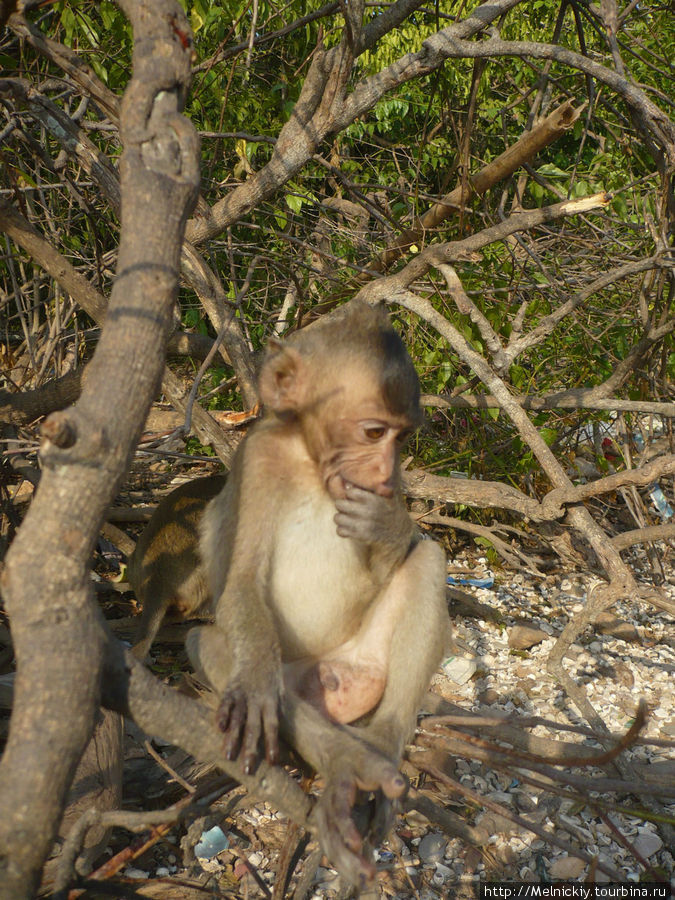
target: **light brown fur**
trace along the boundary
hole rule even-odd
[[[407,434],[419,424],[419,389],[413,365],[382,311],[351,303],[342,314],[269,348],[259,382],[266,417],[252,429],[237,453],[225,488],[209,502],[201,523],[200,552],[216,622],[190,631],[186,645],[194,665],[220,695],[218,718],[229,757],[239,756],[248,771],[255,766],[262,737],[269,762],[276,761],[279,720],[290,737],[327,779],[317,816],[325,852],[352,882],[374,874],[349,813],[358,789],[376,791],[382,809],[406,789],[397,768],[403,748],[414,727],[417,710],[441,655],[447,631],[444,553],[436,543],[420,540],[407,512],[400,487],[399,449]],[[382,757],[369,755],[367,764],[342,750],[340,728],[359,719],[358,735]]]

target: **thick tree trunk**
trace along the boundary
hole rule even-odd
[[[0,766],[0,898],[32,897],[45,859],[54,839],[71,779],[92,731],[98,701],[104,631],[91,591],[88,570],[93,544],[107,506],[116,493],[158,384],[177,290],[179,256],[186,221],[198,192],[198,141],[190,123],[180,115],[190,77],[191,37],[182,9],[174,0],[119,2],[135,27],[134,73],[122,104],[122,133],[125,151],[120,166],[122,189],[122,232],[117,275],[103,332],[78,404],[46,420],[41,457],[43,476],[36,496],[8,556],[2,585],[17,657],[15,700],[8,744]]]

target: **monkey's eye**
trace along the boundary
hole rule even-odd
[[[364,429],[365,436],[369,439],[367,440],[376,441],[381,440],[384,436],[386,432],[385,426],[369,426]]]
[[[400,445],[405,444],[408,439],[410,438],[413,433],[413,429],[403,429],[397,436],[397,440]]]

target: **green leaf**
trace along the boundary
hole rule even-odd
[[[626,218],[628,211],[628,207],[624,197],[621,195],[616,195],[612,200],[611,204],[612,208],[617,215],[622,218]]]
[[[297,214],[301,211],[304,201],[302,197],[296,194],[285,194],[285,201],[287,205],[293,212]]]
[[[570,175],[554,164],[550,163],[546,163],[538,168],[538,173],[548,178],[552,178],[556,177],[561,178],[568,178]]]
[[[544,441],[549,447],[554,444],[558,437],[558,432],[556,429],[543,427],[538,429],[540,435]]]
[[[581,181],[576,182],[571,191],[571,196],[576,199],[585,197],[591,195],[592,191],[589,183],[583,180],[579,180]]]

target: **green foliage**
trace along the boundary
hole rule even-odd
[[[486,60],[449,60],[432,74],[404,82],[380,97],[361,117],[322,143],[313,161],[294,172],[282,188],[209,243],[206,254],[232,302],[248,284],[238,312],[256,350],[270,334],[290,289],[297,295],[288,322],[303,321],[317,303],[351,296],[360,284],[355,276],[435,202],[515,143],[529,124],[534,98],[539,97],[538,115],[546,115],[569,98],[588,105],[572,128],[513,176],[420,236],[392,271],[430,243],[462,239],[500,221],[521,206],[533,208],[606,191],[612,196],[606,213],[558,220],[537,230],[483,246],[478,255],[455,266],[467,294],[502,342],[510,340],[516,326],[526,334],[604,271],[654,252],[653,233],[667,233],[661,184],[643,135],[636,131],[622,98],[607,86],[589,82],[584,75],[560,63],[505,57]],[[276,140],[295,107],[321,35],[324,47],[334,47],[344,36],[339,12],[291,29],[290,25],[318,7],[301,0],[281,4],[259,0],[254,33],[261,43],[248,52],[254,10],[249,0],[181,0],[194,32],[195,71],[187,112],[202,137],[202,196],[208,204],[219,202],[268,163]],[[539,395],[602,383],[642,337],[644,309],[658,321],[669,313],[663,281],[634,277],[594,295],[513,362],[504,378],[514,395]],[[64,172],[9,148],[2,158],[10,187],[24,194],[34,216],[42,216],[37,192],[49,197],[51,220],[68,224],[55,229],[60,247],[104,291],[109,288],[119,225],[96,185],[83,179],[76,203],[68,194],[68,183],[82,174],[72,162]],[[417,460],[442,473],[453,471],[535,486],[541,467],[505,416],[496,407],[431,411],[429,427],[413,444]],[[59,1],[35,13],[47,35],[73,48],[112,92],[121,97],[130,76],[133,46],[130,24],[112,0]],[[669,115],[675,38],[665,5],[638,4],[626,19],[620,38],[629,78]],[[417,11],[357,58],[349,91],[416,52],[431,35],[450,24],[455,13],[442,4]],[[469,396],[483,392],[473,375],[435,331],[425,332],[415,318],[400,318],[427,393],[447,395],[465,386]],[[586,56],[611,68],[613,61],[592,5],[578,4],[579,19],[567,5],[558,43],[580,52],[580,25]],[[551,43],[561,4],[530,0],[527,16],[517,9],[503,17],[500,34],[506,40]],[[668,336],[621,389],[626,397],[646,396],[675,376],[675,352]],[[485,337],[471,318],[461,315],[436,277],[414,284],[481,355],[488,355]],[[562,454],[590,412],[557,410],[538,413],[532,420],[547,444]],[[48,61],[25,55],[19,60],[0,49],[2,70],[60,84],[63,73]],[[118,135],[97,127],[101,117],[92,102],[84,113],[88,137],[113,161],[121,155]],[[194,296],[184,290],[180,297],[183,328],[214,335]],[[61,152],[57,140],[36,128],[31,139],[54,160]],[[200,386],[204,395],[232,374],[216,365]],[[51,87],[51,96],[72,114],[80,98]],[[207,404],[237,407],[237,397],[232,392],[209,397]],[[361,217],[328,202],[345,201],[364,211]],[[382,7],[367,6],[367,22],[382,14]],[[545,72],[550,77],[540,98],[537,92]],[[641,290],[646,292],[643,311],[637,305]]]
[[[215,453],[210,445],[204,445],[195,437],[191,436],[187,438],[185,446],[185,453],[191,456],[198,457],[200,456],[215,457]]]
[[[425,381],[428,385],[431,379],[431,388],[434,393],[442,393],[447,387],[456,371],[456,368],[451,361],[444,343],[439,339],[435,348],[425,351],[421,359],[426,375]],[[457,383],[457,377],[453,380]]]

